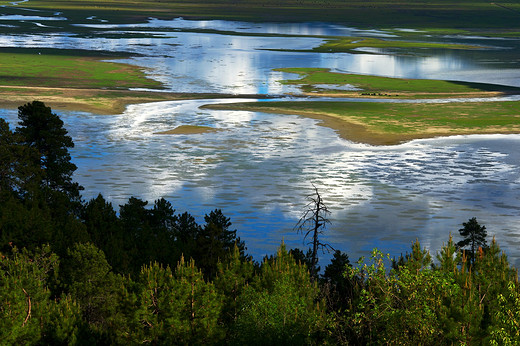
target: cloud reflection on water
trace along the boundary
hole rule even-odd
[[[286,49],[299,50],[318,46],[324,39],[308,37],[270,37],[230,35],[176,31],[164,31],[164,28],[208,28],[229,31],[244,32],[296,34],[368,34],[359,30],[317,23],[293,24],[252,24],[236,22],[216,21],[205,22],[178,19],[170,21],[153,20],[149,23],[133,25],[112,25],[106,24],[92,25],[88,27],[114,28],[109,32],[94,31],[88,35],[76,35],[65,32],[30,35],[0,35],[1,47],[28,47],[119,51],[145,55],[125,60],[130,63],[151,68],[150,75],[166,83],[169,90],[180,92],[209,92],[275,94],[295,91],[294,87],[282,86],[277,81],[281,75],[272,73],[272,68],[291,67],[322,67],[345,72],[407,78],[439,78],[496,83],[520,86],[520,69],[511,63],[516,50],[453,51],[445,50],[426,50],[421,55],[343,54],[267,51],[263,49]],[[126,37],[130,33],[139,33],[128,29],[150,29],[145,34],[154,34],[154,37]],[[516,41],[506,41],[508,45],[518,50]],[[486,62],[497,56],[495,63],[490,65]],[[380,32],[371,32],[370,34],[385,35]]]
[[[475,216],[485,225],[518,265],[520,257],[514,250],[520,228],[516,222],[520,205],[519,162],[513,159],[520,140],[520,136],[464,136],[415,141],[394,147],[374,147],[342,141],[332,130],[315,125],[315,120],[293,116],[270,115],[261,113],[200,110],[196,107],[209,101],[170,102],[132,106],[121,116],[103,117],[86,114],[63,113],[64,120],[75,140],[74,159],[79,168],[76,177],[86,188],[87,199],[101,192],[117,206],[133,195],[152,201],[161,197],[169,199],[178,211],[190,211],[200,218],[214,208],[222,208],[257,257],[273,252],[283,237],[290,246],[302,246],[301,237],[294,233],[293,228],[306,202],[305,196],[312,192],[311,182],[318,186],[332,212],[332,223],[326,237],[333,245],[347,251],[353,260],[367,253],[372,247],[379,246],[395,255],[409,250],[410,242],[417,238],[434,251],[469,218]],[[200,135],[161,136],[152,134],[183,124],[214,126],[225,131]]]

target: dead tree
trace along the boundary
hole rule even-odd
[[[329,251],[330,250],[334,250],[330,244],[326,244],[319,241],[319,235],[322,234],[327,224],[331,224],[327,216],[330,212],[324,202],[316,186],[313,185],[314,193],[308,196],[309,202],[306,206],[304,211],[300,219],[295,227],[298,233],[304,234],[304,240],[307,240],[310,234],[312,238],[307,244],[312,246],[312,255],[310,271],[311,279],[313,280],[317,278],[317,267],[318,257],[317,253],[319,248]]]

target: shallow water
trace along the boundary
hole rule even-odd
[[[46,15],[45,18],[55,18],[56,29],[48,28],[42,33],[40,22],[33,20],[34,32],[17,34],[15,29],[0,34],[0,47],[58,48],[118,51],[143,55],[125,60],[130,63],[149,68],[150,75],[164,82],[170,91],[183,92],[208,92],[270,94],[278,94],[297,91],[294,87],[281,85],[278,81],[287,75],[273,71],[274,68],[293,67],[316,67],[329,68],[336,71],[406,78],[429,78],[491,83],[520,86],[520,41],[515,39],[436,36],[426,35],[422,38],[427,41],[473,44],[487,48],[479,50],[443,50],[421,49],[404,51],[379,50],[369,49],[370,53],[346,54],[317,53],[282,51],[271,51],[276,49],[295,50],[309,49],[320,45],[324,39],[316,37],[321,35],[338,36],[343,35],[388,37],[396,35],[376,30],[362,30],[323,23],[307,23],[293,24],[273,23],[269,24],[222,21],[192,21],[177,19],[169,21],[150,19],[148,23],[136,24],[125,24],[95,23],[103,18],[86,18],[84,23],[62,23],[60,14]],[[293,35],[289,37],[255,36],[243,36],[244,34],[267,35]],[[218,31],[226,34],[215,32],[192,32],[200,29]],[[11,25],[16,21],[4,20],[0,17],[0,22]],[[32,22],[24,20],[24,26]]]
[[[117,116],[98,116],[86,113],[61,113],[75,143],[72,160],[79,166],[76,178],[85,188],[85,198],[91,198],[102,192],[116,207],[134,195],[150,201],[163,197],[170,200],[178,212],[190,211],[202,222],[202,216],[215,208],[223,208],[257,260],[266,254],[273,253],[283,237],[290,247],[302,247],[301,237],[293,229],[306,204],[306,196],[312,192],[312,183],[318,187],[331,211],[331,223],[324,238],[336,248],[347,251],[352,259],[365,255],[376,246],[395,255],[409,251],[412,240],[419,239],[423,245],[436,251],[452,231],[456,237],[461,223],[475,216],[499,242],[516,264],[520,264],[520,257],[516,249],[520,230],[517,220],[520,207],[520,157],[516,149],[520,143],[520,135],[496,136],[464,136],[416,141],[392,147],[374,147],[341,140],[332,129],[317,126],[315,120],[293,116],[243,112],[200,110],[198,106],[216,101],[200,100],[185,102],[167,102],[130,106],[124,114]],[[154,133],[174,128],[180,125],[199,125],[220,128],[220,132],[195,135],[158,135]],[[15,111],[4,112],[14,122]]]
[[[76,178],[85,188],[85,198],[95,197],[99,191],[117,207],[133,195],[151,201],[161,197],[168,198],[179,212],[190,211],[201,221],[204,214],[218,207],[230,218],[256,259],[274,252],[283,237],[290,247],[302,245],[302,239],[293,229],[315,184],[332,211],[331,224],[324,239],[337,248],[348,252],[353,261],[376,246],[395,255],[409,250],[411,242],[417,238],[435,252],[452,231],[456,237],[461,224],[474,216],[494,235],[516,265],[520,265],[520,253],[517,249],[520,227],[517,222],[520,206],[520,158],[517,150],[520,136],[465,136],[415,141],[393,147],[374,147],[341,140],[333,130],[316,125],[318,121],[295,116],[242,112],[201,110],[198,106],[216,101],[167,102],[131,106],[121,115],[103,116],[77,112],[60,113],[76,145],[72,153],[78,168]],[[133,26],[92,27],[89,36],[64,29],[44,33],[0,34],[0,47],[76,48],[141,53],[126,61],[151,68],[149,74],[164,82],[171,91],[280,94],[299,90],[277,83],[286,75],[271,70],[280,67],[324,67],[339,71],[412,78],[442,78],[520,86],[518,40],[454,37],[433,39],[460,42],[470,41],[500,48],[477,51],[422,50],[403,55],[370,54],[328,54],[268,51],[264,49],[302,49],[320,45],[321,38],[241,36],[240,33],[270,33],[296,35],[389,35],[378,31],[367,32],[320,23],[300,24],[254,24],[219,21],[151,20],[147,25]],[[180,125],[200,125],[218,128],[224,131],[195,135],[157,135],[153,133],[172,129]],[[190,28],[235,31],[236,35],[189,32]],[[153,37],[127,38],[132,28],[149,30]],[[0,116],[15,121],[16,111],[0,109]],[[89,18],[84,23],[102,22],[103,18]],[[17,22],[5,20],[7,26]],[[34,27],[42,24],[35,20]]]

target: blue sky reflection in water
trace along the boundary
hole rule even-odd
[[[200,217],[215,208],[222,208],[249,246],[250,251],[258,260],[262,255],[273,253],[283,237],[290,246],[302,246],[301,236],[295,234],[293,228],[301,213],[313,183],[318,186],[333,213],[326,239],[334,246],[348,252],[352,260],[365,255],[375,246],[396,255],[409,250],[411,242],[417,238],[435,252],[451,231],[455,234],[461,223],[474,216],[494,234],[516,264],[520,266],[520,254],[517,249],[520,230],[517,220],[520,208],[520,158],[517,150],[520,136],[472,136],[422,140],[391,147],[372,147],[343,141],[330,129],[318,126],[313,119],[256,113],[200,110],[198,106],[214,101],[189,101],[130,106],[123,115],[101,116],[77,112],[60,113],[76,144],[73,152],[74,162],[78,165],[77,180],[86,187],[85,198],[95,197],[99,191],[117,206],[133,195],[150,201],[162,197],[168,198],[179,212],[188,211]],[[28,35],[0,35],[0,44],[5,47],[75,48],[132,52],[144,54],[126,61],[151,68],[150,74],[161,80],[173,91],[277,94],[297,90],[276,83],[283,75],[270,69],[278,67],[328,67],[339,71],[414,78],[444,78],[497,83],[520,86],[518,59],[510,59],[518,50],[518,41],[471,39],[473,43],[512,46],[506,50],[466,51],[430,51],[404,56],[376,54],[325,54],[266,51],[278,48],[302,49],[318,45],[322,39],[298,37],[260,37],[167,31],[160,28],[207,29],[320,35],[350,32],[363,35],[384,35],[377,31],[365,32],[323,24],[274,25],[227,22],[197,22],[178,20],[167,23],[151,19],[145,26],[156,36],[144,38],[125,38],[125,27],[117,26],[110,32],[93,32],[89,37],[62,32]],[[200,125],[220,128],[219,132],[200,135],[155,135],[180,125]],[[0,116],[15,120],[16,111],[1,110]],[[469,39],[457,37],[440,39],[462,42]]]
[[[222,21],[189,21],[181,19],[166,21],[151,19],[148,23],[125,25],[102,23],[85,19],[80,29],[93,31],[89,33],[73,34],[74,26],[48,33],[40,33],[36,21],[34,34],[0,34],[0,47],[36,47],[120,51],[143,55],[123,60],[141,66],[151,68],[150,75],[164,82],[169,90],[181,92],[206,92],[278,94],[295,90],[277,83],[283,74],[273,72],[272,68],[289,67],[324,67],[339,71],[395,77],[446,79],[503,84],[520,86],[519,40],[511,40],[457,36],[438,36],[424,35],[423,40],[438,42],[463,43],[488,47],[481,50],[432,50],[398,51],[396,55],[371,53],[343,54],[269,51],[269,49],[289,49],[294,50],[309,49],[323,43],[323,38],[307,37],[301,35],[344,35],[389,37],[393,35],[377,30],[360,30],[322,23],[278,24],[249,23]],[[242,33],[295,35],[291,37],[240,36]],[[201,30],[221,30],[227,34],[191,32],[186,30]],[[5,20],[6,24],[14,24],[12,20]],[[134,37],[145,33],[148,37]],[[236,36],[228,32],[237,32]]]

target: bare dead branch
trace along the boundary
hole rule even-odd
[[[27,315],[22,325],[22,327],[24,327],[28,321],[31,315],[31,307],[32,309],[31,303],[31,299],[29,295],[23,287],[22,289],[23,291],[26,296],[28,304]]]
[[[311,235],[311,239],[307,244],[312,246],[311,274],[311,278],[315,279],[317,275],[317,263],[318,261],[317,252],[320,247],[323,252],[334,248],[328,244],[323,243],[319,241],[319,235],[322,234],[327,224],[331,223],[327,217],[327,215],[331,213],[325,204],[316,186],[313,183],[314,193],[308,196],[309,203],[306,205],[301,217],[295,227],[297,233],[304,234],[304,241]]]

